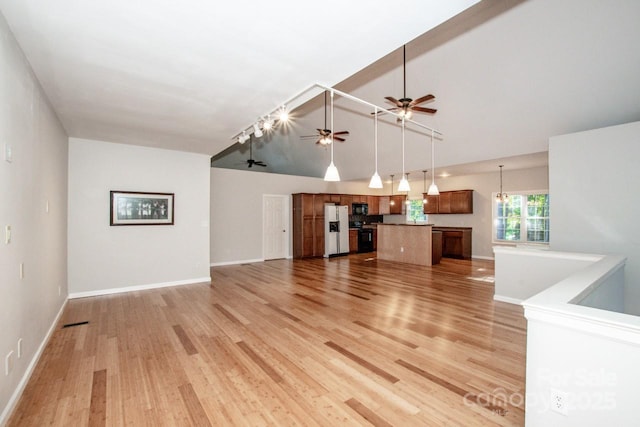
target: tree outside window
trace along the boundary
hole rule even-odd
[[[517,242],[540,243],[548,244],[549,240],[549,195],[545,192],[536,192],[534,193],[518,193],[509,195],[509,199],[505,202],[495,202],[494,217],[494,240],[500,242]]]

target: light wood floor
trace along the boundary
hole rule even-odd
[[[445,259],[435,267],[417,267],[368,259],[371,253],[340,258],[298,261],[280,260],[254,264],[212,268],[213,285],[191,285],[69,301],[60,325],[47,347],[11,419],[9,426],[160,425],[232,426],[289,425],[326,426],[359,425],[429,426],[524,425],[525,321],[520,307],[493,301],[493,263],[489,261],[461,261]],[[89,324],[65,328],[61,325],[84,321]]]

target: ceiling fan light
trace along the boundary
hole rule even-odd
[[[410,186],[408,181],[405,176],[404,175],[400,182],[397,191],[400,192],[409,192],[410,190]]]
[[[253,125],[254,135],[254,136],[258,138],[263,136],[263,132],[262,131],[259,127],[257,123]]]
[[[340,178],[339,173],[336,166],[334,164],[332,160],[331,162],[327,169],[324,177],[324,181],[335,182],[341,181],[340,180]]]
[[[431,196],[435,195],[439,195],[440,193],[436,184],[434,183],[436,182],[432,182],[432,183],[429,187],[427,194]]]
[[[383,185],[380,177],[377,171],[376,171],[373,176],[372,176],[369,184],[369,188],[376,189],[382,189]]]

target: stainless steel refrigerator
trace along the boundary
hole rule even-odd
[[[328,257],[340,255],[345,255],[349,253],[349,227],[348,206],[325,205],[325,250],[324,257]]]

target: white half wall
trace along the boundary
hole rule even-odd
[[[89,140],[69,138],[69,230],[68,234],[69,256],[69,285],[70,297],[110,293],[114,290],[141,289],[150,287],[210,281],[209,264],[209,180],[210,158],[205,155]],[[174,208],[174,225],[110,226],[110,190],[175,193]]]
[[[0,121],[0,227],[2,238],[0,245],[0,358],[2,364],[0,387],[0,426],[4,424],[26,383],[67,296],[67,173],[68,137],[1,14],[0,15]],[[4,368],[5,358],[12,351],[13,369],[5,376]],[[12,154],[11,163],[5,160],[5,146],[10,146]],[[5,243],[5,229],[11,226],[11,243]],[[18,342],[22,338],[22,355],[18,358]],[[20,278],[20,263],[24,265],[24,278]]]
[[[551,249],[558,251],[565,251],[620,254],[627,257],[625,272],[625,313],[640,315],[640,222],[637,218],[637,213],[640,209],[640,200],[637,196],[636,190],[640,181],[640,169],[637,162],[640,157],[640,122],[627,124],[561,136],[551,137],[549,146],[551,223],[550,221]]]
[[[211,265],[245,262],[263,261],[263,229],[262,206],[264,194],[279,195],[289,195],[302,192],[319,193],[373,194],[369,188],[361,183],[349,182],[332,183],[316,178],[219,168],[211,168],[210,178],[211,182]],[[292,224],[290,220],[289,230],[291,234]],[[292,256],[292,245],[290,245],[290,256]]]
[[[428,222],[437,226],[472,227],[472,257],[493,258],[492,221],[492,210],[495,206],[492,192],[499,192],[499,177],[498,162],[496,162],[496,172],[443,178],[437,178],[436,182],[440,191],[446,191],[470,189],[474,190],[473,199],[473,214],[428,214]],[[540,190],[548,189],[548,167],[543,167],[526,169],[510,170],[506,164],[503,173],[503,187],[505,192]],[[411,197],[422,197],[422,185],[419,194],[412,192]]]

